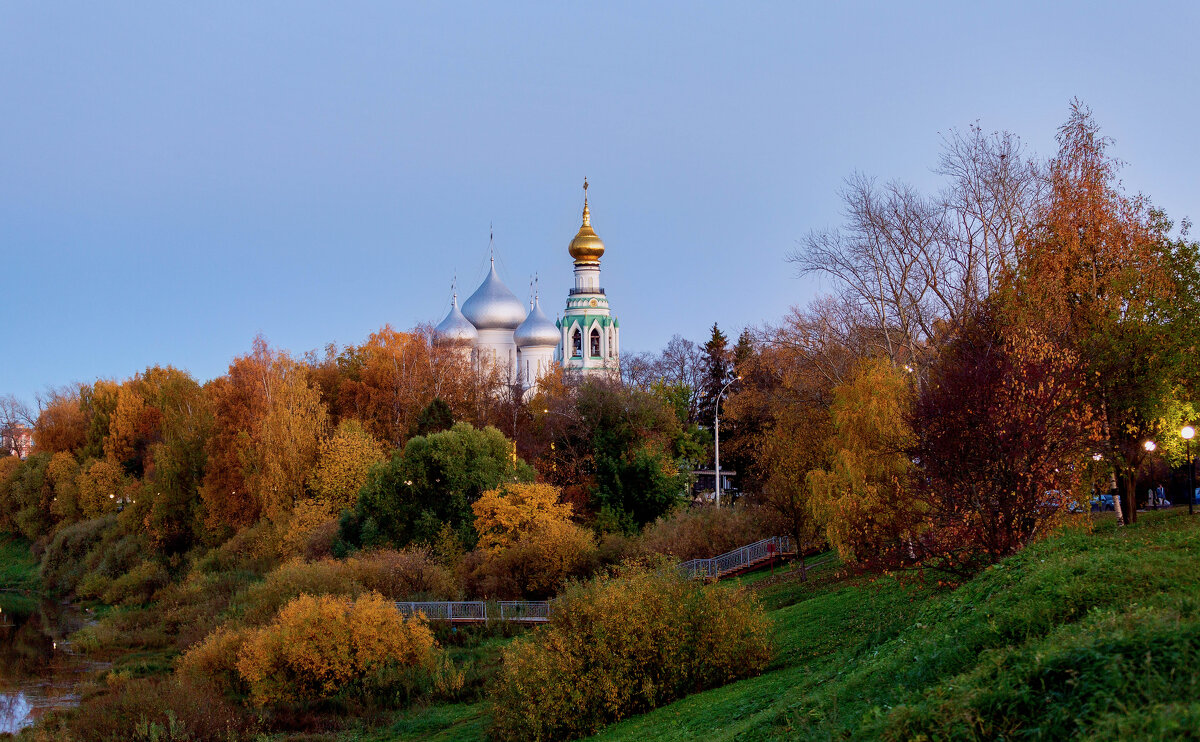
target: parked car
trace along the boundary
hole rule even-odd
[[[1091,512],[1115,511],[1115,499],[1113,493],[1106,493],[1091,498]]]

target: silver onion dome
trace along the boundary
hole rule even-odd
[[[493,261],[490,272],[478,289],[467,299],[462,308],[462,313],[477,330],[498,329],[512,330],[520,325],[526,316],[524,304],[503,284],[496,272]]]
[[[473,343],[478,337],[478,331],[467,319],[460,310],[457,303],[457,293],[452,300],[452,306],[448,314],[434,329],[438,340],[456,345]]]
[[[515,343],[519,348],[532,347],[557,347],[560,339],[560,333],[555,323],[549,320],[540,308],[540,303],[535,297],[535,302],[527,317],[515,331],[514,336]]]

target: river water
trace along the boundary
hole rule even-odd
[[[0,593],[0,733],[17,731],[32,724],[48,710],[76,705],[79,701],[78,687],[88,671],[95,669],[97,664],[86,660],[74,651],[67,640],[69,635],[84,625],[85,617],[75,607],[24,595]]]

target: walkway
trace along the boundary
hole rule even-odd
[[[432,621],[448,621],[452,623],[484,623],[490,620],[508,621],[531,624],[544,623],[549,620],[552,601],[420,601],[395,602],[397,610],[407,617],[419,614]],[[796,552],[789,536],[778,536],[759,541],[709,559],[693,559],[678,565],[677,569],[686,578],[716,581],[782,562],[795,556]]]

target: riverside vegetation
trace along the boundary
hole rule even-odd
[[[673,736],[745,730],[746,736],[902,738],[1029,736],[1170,736],[1194,720],[1193,527],[1182,517],[1140,515],[1139,498],[1160,482],[1177,502],[1188,477],[1181,427],[1196,420],[1200,378],[1200,246],[1143,195],[1124,192],[1117,161],[1087,108],[1074,100],[1053,157],[1039,161],[1009,132],[951,131],[936,168],[944,187],[935,194],[855,176],[843,190],[846,224],[806,235],[790,258],[804,272],[830,277],[834,291],[769,326],[744,330],[732,348],[716,323],[703,346],[675,337],[661,353],[622,357],[621,378],[571,378],[552,368],[530,397],[504,382],[503,369],[475,365],[423,326],[403,333],[386,326],[362,343],[296,357],[259,339],[219,377],[203,383],[171,366],[47,392],[35,413],[10,396],[0,398],[0,442],[10,447],[31,428],[36,449],[25,458],[0,456],[0,526],[6,582],[85,603],[98,620],[70,639],[71,648],[112,666],[83,687],[79,709],[49,714],[25,737],[70,740],[231,740],[294,736],[303,738]],[[701,586],[658,575],[668,559],[709,556],[768,535],[787,534],[803,553],[834,551],[845,579],[798,579]],[[386,611],[387,600],[547,598],[562,595],[549,625],[530,631],[509,625],[443,627]],[[721,454],[747,492],[732,508],[690,507],[688,473],[712,461],[716,416],[722,417]],[[1118,525],[1076,515],[1113,483]]]

